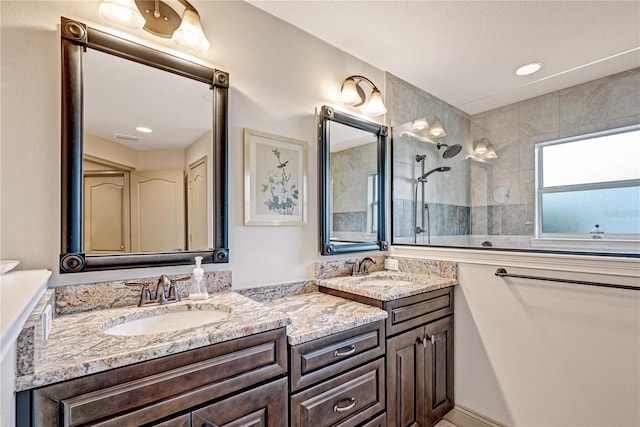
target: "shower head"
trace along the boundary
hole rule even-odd
[[[416,155],[415,158],[417,163],[421,162],[426,159],[427,156],[425,155]]]
[[[416,182],[425,182],[427,177],[433,173],[438,172],[446,172],[451,170],[451,167],[445,166],[441,166],[443,167],[434,168],[418,178],[417,178]]]
[[[443,147],[447,147],[446,148],[443,154],[443,158],[445,159],[449,159],[454,157],[458,154],[459,154],[462,149],[462,145],[456,144],[449,146],[446,144],[438,143],[437,146],[438,150]]]

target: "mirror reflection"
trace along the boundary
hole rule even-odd
[[[209,85],[89,48],[84,57],[84,247],[86,254],[101,254],[203,250],[211,248],[212,188],[212,93]]]
[[[320,251],[321,255],[331,255],[364,251],[387,250],[385,201],[386,177],[386,141],[388,130],[385,126],[323,106],[321,112],[319,127],[319,137],[320,159],[319,177],[321,242]]]
[[[331,137],[330,153],[331,199],[330,203],[331,211],[330,219],[331,223],[331,240],[362,241],[373,241],[377,240],[378,220],[377,210],[378,206],[378,173],[377,150],[377,137],[369,132],[339,123],[331,122],[329,126]]]

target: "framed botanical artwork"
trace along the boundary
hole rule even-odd
[[[245,194],[244,225],[273,226],[297,226],[306,225],[307,159],[307,143],[303,141],[244,128],[244,174]]]

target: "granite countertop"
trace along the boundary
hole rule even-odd
[[[389,301],[411,296],[443,288],[454,286],[458,284],[457,278],[447,278],[436,275],[430,275],[384,271],[380,271],[364,276],[350,276],[318,280],[318,286],[350,293],[370,298],[381,301]]]
[[[292,318],[282,312],[234,292],[215,293],[206,301],[184,301],[160,306],[107,309],[59,316],[55,318],[49,339],[35,352],[30,374],[19,375],[16,380],[16,391],[20,391],[75,378],[197,348],[275,329],[289,325]],[[130,336],[117,336],[105,334],[101,331],[125,321],[173,311],[205,310],[214,308],[231,314],[214,323],[183,330],[146,335]],[[157,328],[163,329],[161,322]]]
[[[288,342],[292,345],[296,345],[380,320],[386,319],[388,315],[386,311],[372,306],[318,292],[314,292],[272,300],[264,304],[273,310],[285,313],[291,317],[292,322],[287,328]]]
[[[92,374],[152,359],[275,329],[286,326],[289,345],[296,345],[387,318],[387,311],[369,305],[315,291],[260,302],[235,292],[227,291],[212,294],[206,301],[184,301],[160,306],[112,308],[60,315],[54,319],[52,331],[46,343],[39,343],[36,332],[35,348],[31,348],[26,364],[19,363],[20,371],[16,381],[16,390],[21,391]],[[434,275],[385,272],[359,277],[342,277],[318,280],[318,285],[384,301],[397,299],[456,285],[458,280]],[[210,310],[226,311],[230,315],[206,325],[180,330],[133,336],[105,335],[104,330],[127,321],[175,311]]]

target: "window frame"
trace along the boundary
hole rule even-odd
[[[543,233],[542,229],[543,223],[543,206],[542,199],[544,194],[576,191],[610,189],[640,186],[640,179],[621,180],[589,183],[561,185],[544,187],[543,182],[543,149],[550,146],[575,142],[607,136],[636,131],[640,131],[640,124],[628,126],[552,140],[535,144],[535,239],[585,239],[585,237],[589,237],[589,233]],[[626,233],[606,233],[606,240],[640,241],[640,234]]]

